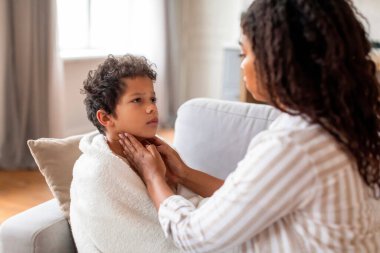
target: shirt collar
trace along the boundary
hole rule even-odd
[[[309,120],[307,116],[295,115],[291,115],[285,112],[283,112],[275,119],[269,127],[268,129],[271,130],[293,129],[304,129],[312,125]]]

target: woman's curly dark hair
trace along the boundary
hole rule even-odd
[[[258,73],[259,83],[267,91],[270,103],[281,110],[294,115],[302,115],[310,119],[312,123],[317,123],[330,133],[355,159],[360,173],[365,182],[372,188],[379,190],[380,182],[380,109],[379,82],[376,78],[376,66],[369,56],[371,46],[364,28],[358,20],[361,16],[350,1],[346,0],[256,0],[242,16],[241,25],[244,34],[248,37],[255,55],[255,67]]]
[[[89,71],[87,78],[83,83],[83,87],[81,93],[86,95],[84,102],[86,109],[88,118],[97,128],[102,134],[105,134],[105,128],[97,120],[96,114],[99,109],[103,109],[108,114],[114,115],[114,111],[120,97],[124,92],[128,85],[121,79],[126,78],[147,77],[154,81],[156,80],[156,73],[153,68],[155,65],[151,63],[144,57],[127,54],[127,55],[117,58],[110,54],[103,63],[99,65],[97,69]]]

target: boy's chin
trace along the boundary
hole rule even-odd
[[[156,133],[157,132],[150,134],[139,135],[135,135],[136,138],[141,141],[142,140],[150,139],[155,137]]]

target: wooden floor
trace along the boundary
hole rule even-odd
[[[0,171],[0,224],[9,217],[48,200],[52,198],[52,196],[44,178],[38,170],[33,171]],[[162,130],[157,133],[170,143],[172,143],[174,134],[173,130]]]
[[[34,171],[0,171],[0,224],[7,218],[29,208],[52,198],[52,196],[48,188],[44,178],[38,170]]]

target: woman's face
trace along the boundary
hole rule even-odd
[[[257,78],[257,74],[255,64],[255,56],[252,50],[252,47],[250,42],[247,36],[243,34],[241,38],[241,43],[242,57],[241,68],[243,71],[243,78],[245,85],[247,89],[254,98],[259,101],[266,102],[266,97],[263,92],[258,82],[260,78]]]

